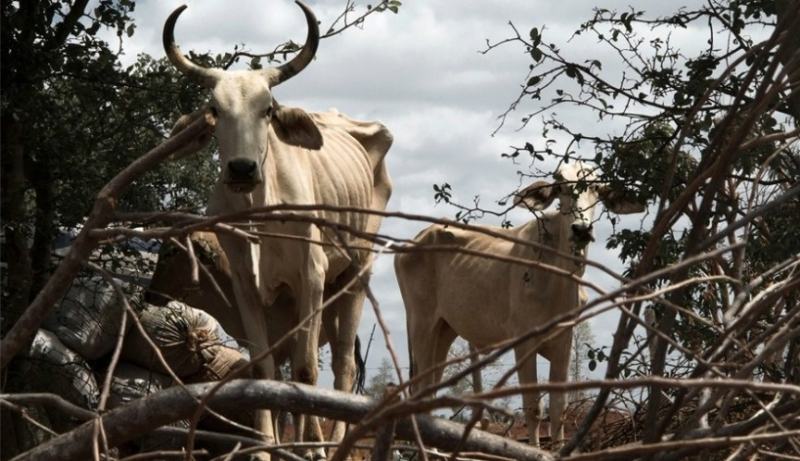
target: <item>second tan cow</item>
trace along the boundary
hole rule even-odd
[[[573,279],[552,271],[456,252],[419,252],[402,253],[395,257],[395,268],[406,310],[413,374],[424,373],[445,360],[451,344],[458,335],[481,349],[523,334],[579,306],[579,284]],[[551,251],[546,251],[473,231],[434,225],[422,231],[415,239],[416,245],[450,245],[468,250],[539,261],[579,276],[583,275],[587,244],[592,240],[593,211],[599,200],[616,213],[637,212],[642,208],[613,199],[611,191],[596,181],[592,171],[580,163],[563,164],[555,175],[556,183],[538,181],[519,193],[517,205],[533,210],[543,210],[558,198],[560,207],[513,229],[491,228],[495,232],[547,246],[560,253],[576,256],[570,259]],[[535,345],[537,337],[516,347],[515,352],[518,361],[528,356],[517,373],[521,384],[537,383],[536,353],[550,360],[550,382],[567,381],[572,328],[564,328],[559,334],[540,346]],[[539,392],[530,392],[523,396],[530,442],[539,445]],[[563,440],[562,416],[565,406],[564,394],[552,393],[550,399],[551,431],[555,440]],[[427,374],[413,391],[422,389],[440,381],[442,368]]]

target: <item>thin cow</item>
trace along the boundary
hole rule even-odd
[[[306,43],[293,59],[277,67],[260,70],[232,71],[199,66],[184,56],[173,41],[174,26],[185,5],[174,11],[166,21],[163,36],[165,51],[172,64],[185,75],[210,90],[210,111],[215,117],[221,172],[209,202],[208,213],[216,215],[251,210],[259,207],[282,204],[301,205],[315,204],[384,210],[391,192],[391,183],[383,160],[393,140],[390,132],[381,123],[353,120],[337,112],[312,113],[278,104],[271,91],[274,87],[302,71],[313,59],[319,44],[319,31],[316,18],[310,8],[298,1],[307,21],[308,32]],[[269,347],[265,312],[282,293],[289,293],[298,319],[302,319],[322,306],[325,287],[340,286],[356,277],[360,270],[371,263],[370,244],[347,233],[337,234],[312,224],[289,220],[248,223],[245,227],[261,236],[257,245],[228,234],[219,234],[219,240],[230,262],[234,293],[247,339],[255,355]],[[361,285],[357,283],[328,307],[336,314],[329,323],[316,314],[297,334],[292,354],[293,380],[316,385],[318,371],[318,337],[323,326],[331,343],[335,389],[350,391],[355,375],[354,343],[365,294]],[[304,213],[366,233],[377,231],[381,221],[378,216],[355,212],[336,212],[321,210]],[[274,440],[270,412],[261,410],[256,417],[256,428],[265,433],[267,443]],[[272,356],[257,362],[255,373],[258,378],[271,378],[275,376]],[[321,431],[315,417],[310,419],[312,439],[322,440]],[[332,439],[339,441],[344,436],[345,424],[337,422]],[[343,245],[357,249],[345,252]]]
[[[641,207],[614,198],[608,187],[598,183],[590,169],[577,162],[562,165],[555,174],[556,183],[537,181],[519,193],[516,205],[535,211],[545,210],[556,198],[560,201],[560,210],[547,212],[523,225],[512,229],[490,228],[494,232],[549,247],[552,252],[473,231],[433,225],[419,233],[414,241],[421,251],[398,254],[395,259],[395,269],[405,305],[413,374],[424,374],[412,391],[416,392],[441,381],[443,369],[431,372],[434,366],[445,361],[451,344],[458,335],[480,349],[523,334],[580,305],[581,295],[580,284],[570,277],[543,269],[486,258],[455,251],[425,252],[425,245],[448,245],[467,250],[538,261],[581,277],[584,271],[587,244],[592,240],[593,211],[598,201],[603,201],[607,208],[617,213],[641,212]],[[517,361],[522,363],[517,374],[521,384],[537,383],[536,353],[550,360],[550,382],[564,382],[567,378],[572,330],[570,326],[537,348],[536,337],[514,348]],[[523,394],[530,443],[539,446],[539,392]],[[562,416],[565,406],[563,393],[552,393],[550,400],[551,432],[558,441],[563,440]]]

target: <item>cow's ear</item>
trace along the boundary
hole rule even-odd
[[[619,192],[614,190],[609,185],[603,185],[598,188],[598,194],[605,207],[609,210],[617,214],[629,214],[643,212],[645,209],[645,204],[631,200]]]
[[[516,206],[538,211],[546,209],[551,204],[558,194],[555,186],[545,181],[536,181],[516,194],[514,205]]]
[[[317,126],[308,113],[299,108],[285,107],[273,102],[273,115],[271,121],[274,130],[279,139],[285,143],[291,145],[316,150],[321,149],[323,142],[322,136]]]

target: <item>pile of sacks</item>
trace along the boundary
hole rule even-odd
[[[177,301],[170,301],[164,307],[143,302],[141,288],[119,281],[142,327],[138,328],[129,316],[125,331],[120,332],[125,305],[112,284],[98,276],[87,275],[78,278],[36,335],[31,346],[17,362],[8,388],[16,392],[45,392],[57,394],[73,404],[92,410],[98,407],[102,384],[120,334],[125,335],[120,360],[113,373],[107,410],[176,384],[167,367],[185,383],[212,381],[226,377],[236,367],[250,359],[247,351],[225,332],[217,320],[203,311]],[[82,422],[51,407],[29,407],[29,416],[60,433],[71,429]],[[50,437],[47,433],[19,418],[15,418],[14,431],[17,452],[21,452],[43,442]],[[130,448],[134,451],[152,450],[173,443],[150,436],[138,441]],[[163,359],[159,359],[153,345],[157,346]],[[143,329],[153,344],[141,333]]]

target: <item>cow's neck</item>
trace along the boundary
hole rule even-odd
[[[568,214],[563,214],[559,211],[550,211],[535,219],[525,226],[524,232],[527,238],[537,243],[546,245],[556,250],[560,253],[578,256],[585,256],[586,248],[576,255],[574,244],[571,239],[571,225],[574,219]],[[549,252],[540,252],[542,260],[571,272],[577,271],[581,273],[583,265]]]
[[[265,181],[256,188],[258,202],[264,206],[284,204],[301,204],[313,202],[313,192],[307,188],[310,184],[313,188],[313,182],[309,175],[309,166],[303,161],[307,158],[302,149],[284,144],[270,127],[270,131],[268,139],[268,152],[260,170]]]

